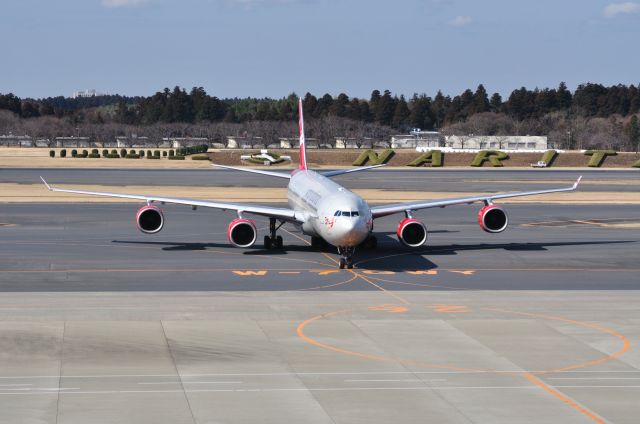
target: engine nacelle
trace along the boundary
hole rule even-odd
[[[163,228],[164,222],[164,217],[161,209],[155,206],[148,205],[139,209],[136,215],[136,225],[141,232],[148,234],[154,234],[159,232]]]
[[[427,239],[427,229],[423,222],[413,218],[406,218],[399,223],[396,231],[398,239],[405,245],[409,247],[419,247],[425,244]]]
[[[245,248],[254,245],[257,239],[257,231],[255,222],[246,219],[238,218],[230,222],[227,233],[228,239],[231,244],[237,247]]]
[[[490,233],[499,233],[505,230],[508,224],[508,218],[506,212],[500,207],[496,205],[486,205],[478,212],[478,223],[483,230]]]

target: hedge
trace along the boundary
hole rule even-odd
[[[185,147],[177,149],[176,154],[179,155],[183,156],[196,154],[201,153],[206,153],[208,150],[208,145],[204,144],[203,144],[201,145],[200,145]]]
[[[167,159],[171,160],[185,160],[185,156],[172,156]]]
[[[117,153],[113,154],[115,153],[111,153],[106,156],[108,158],[120,158],[120,157]]]
[[[55,152],[54,150],[50,150],[49,155],[52,158],[56,157],[55,156]]]
[[[210,160],[209,156],[206,154],[195,154],[197,155],[192,155],[191,158],[193,160]]]
[[[354,166],[361,166],[367,163],[368,161],[370,165],[386,164],[392,157],[396,153],[391,149],[386,149],[379,154],[372,150],[373,149],[368,149],[360,154],[358,158],[351,164]]]
[[[71,156],[75,158],[76,157],[78,152],[76,151],[78,150],[74,149],[71,152]]]
[[[124,157],[127,159],[138,159],[141,157],[137,154],[133,153],[129,153]]]
[[[151,155],[147,155],[146,158],[149,159],[155,159],[159,160],[160,158],[160,156]]]
[[[90,158],[99,158],[102,156],[98,153],[92,153],[87,156]]]

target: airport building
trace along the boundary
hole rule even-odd
[[[444,147],[454,149],[468,149],[481,150],[485,149],[502,150],[528,150],[543,151],[548,149],[548,141],[546,136],[488,136],[472,135],[464,136],[453,135],[444,137]]]

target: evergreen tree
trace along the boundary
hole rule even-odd
[[[572,96],[571,92],[567,88],[565,82],[561,82],[556,92],[557,99],[556,103],[558,108],[562,110],[566,110],[570,108],[572,104]]]
[[[385,90],[383,95],[378,102],[378,106],[375,119],[379,124],[387,126],[391,125],[395,110],[395,99],[391,96],[391,92],[389,90]]]
[[[490,100],[490,110],[495,113],[500,113],[502,110],[502,98],[500,94],[496,92],[492,96]]]
[[[347,114],[347,107],[349,103],[349,98],[346,94],[342,93],[333,101],[331,106],[330,113],[333,115],[340,117],[345,117]]]
[[[490,103],[488,97],[487,91],[481,83],[477,88],[476,92],[472,95],[471,103],[468,108],[468,115],[470,116],[474,114],[486,112],[490,111]]]
[[[435,119],[434,123],[436,128],[441,128],[445,123],[447,112],[451,104],[451,100],[447,95],[446,98],[440,90],[439,90],[436,95],[432,104],[432,115]]]
[[[374,118],[377,116],[379,103],[381,99],[381,95],[379,89],[378,91],[377,89],[372,91],[369,102],[369,106],[371,113]]]
[[[399,99],[397,98],[394,112],[391,123],[393,128],[400,129],[404,129],[408,123],[409,117],[411,113],[406,102],[405,98],[401,95]]]
[[[0,110],[3,109],[8,110],[17,114],[21,116],[21,99],[10,93],[6,95],[0,95]]]
[[[313,115],[314,116],[319,118],[328,115],[333,102],[333,98],[330,94],[326,94],[319,99]]]
[[[415,94],[411,101],[411,113],[409,119],[410,125],[415,128],[419,128],[423,130],[429,130],[433,129],[434,121],[432,110],[431,99],[424,95],[419,96]]]
[[[303,100],[303,111],[304,115],[308,116],[312,116],[317,106],[318,101],[317,98],[308,92],[307,92]]]

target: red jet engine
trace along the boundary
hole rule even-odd
[[[478,212],[478,223],[483,230],[490,233],[499,233],[505,230],[508,224],[508,218],[506,212],[500,207],[496,205],[486,205]]]
[[[231,244],[237,247],[245,248],[254,245],[257,239],[257,231],[255,222],[247,219],[237,218],[230,222],[227,233],[228,239]]]
[[[406,218],[400,222],[397,228],[397,236],[401,243],[411,248],[419,247],[425,244],[427,239],[427,229],[423,222],[413,218]]]
[[[164,217],[161,209],[155,206],[148,205],[139,209],[136,215],[136,225],[141,232],[148,234],[154,234],[159,232],[163,228],[164,222]]]

